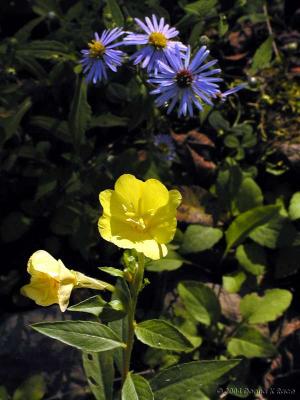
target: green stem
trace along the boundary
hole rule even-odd
[[[134,342],[135,315],[137,303],[138,295],[142,288],[144,273],[144,255],[140,253],[138,255],[138,264],[132,281],[130,284],[131,297],[131,301],[128,313],[128,329],[127,346],[124,352],[123,367],[123,371],[122,378],[124,383],[130,369],[131,356]]]

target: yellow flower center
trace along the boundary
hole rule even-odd
[[[154,32],[152,33],[151,33],[148,39],[148,43],[152,45],[157,48],[162,49],[166,47],[167,45],[167,39],[164,34],[163,34],[159,32]]]
[[[106,48],[105,47],[100,41],[92,40],[92,42],[88,43],[89,49],[89,53],[90,57],[94,58],[98,58],[102,56],[105,51]]]

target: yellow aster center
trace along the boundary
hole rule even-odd
[[[164,34],[163,34],[159,32],[154,32],[152,33],[151,33],[148,39],[148,43],[149,43],[155,47],[161,49],[166,47],[167,45],[167,39]]]
[[[89,49],[89,53],[90,57],[95,58],[101,57],[105,51],[105,47],[100,41],[92,40],[92,42],[88,43]]]

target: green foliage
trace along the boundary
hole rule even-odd
[[[273,39],[274,38],[270,37],[264,41],[256,51],[254,55],[251,67],[251,71],[254,73],[261,69],[268,67],[271,61],[273,51],[272,48]]]
[[[150,320],[139,323],[135,327],[135,333],[138,339],[142,342],[146,344],[151,347],[165,350],[182,351],[187,351],[192,350],[193,346],[185,336],[174,326],[168,322],[163,320]]]
[[[183,253],[195,253],[210,249],[222,238],[223,234],[222,230],[215,228],[205,226],[197,225],[190,225],[185,232],[183,237],[183,241],[180,250]]]
[[[300,218],[300,192],[295,192],[290,201],[289,210],[289,215],[291,219],[292,220],[296,220]]]
[[[220,306],[218,300],[213,292],[210,288],[199,282],[193,281],[182,281],[178,286],[178,290],[180,297],[182,300],[191,317],[197,321],[205,325],[215,324],[219,320],[220,314]]]
[[[83,358],[83,365],[89,386],[96,400],[112,400],[113,392],[113,383],[114,375],[113,356],[112,351],[107,351],[99,353],[87,353],[83,352],[82,356]]]
[[[103,352],[120,347],[124,347],[126,345],[121,342],[118,336],[107,326],[97,322],[87,321],[63,321],[61,322],[37,323],[31,326],[39,332],[74,347],[87,352]]]
[[[267,223],[272,219],[277,212],[280,206],[272,205],[267,206],[260,206],[253,209],[247,211],[239,215],[231,224],[227,230],[225,234],[227,243],[226,254],[233,246],[238,244],[245,240],[249,235],[252,239],[251,233],[258,227]]]
[[[238,271],[234,273],[229,275],[223,275],[222,280],[224,289],[228,292],[231,293],[238,293],[246,279],[246,274],[242,271]]]
[[[178,365],[164,370],[156,375],[150,382],[156,400],[170,399],[175,400],[181,400],[183,394],[189,394],[191,400],[202,398],[206,385],[216,381],[239,363],[239,360],[230,360],[226,361],[197,361]],[[198,385],[200,381],[202,385]]]
[[[275,320],[282,315],[283,312],[288,308],[290,304],[292,299],[292,295],[289,291],[281,289],[271,289],[266,291],[264,296],[261,297],[254,293],[246,295],[241,301],[240,306],[240,310],[243,318],[250,324],[255,324],[264,323]]]
[[[44,377],[41,375],[34,375],[27,379],[17,388],[12,397],[12,400],[39,400],[43,399],[46,392],[46,386]],[[5,400],[5,396],[4,399]]]
[[[238,246],[236,250],[236,257],[240,265],[248,272],[254,275],[260,275],[265,272],[266,262],[267,263],[265,250],[261,247],[254,243],[246,243],[246,244]]]
[[[169,250],[167,256],[162,259],[158,260],[149,260],[146,264],[146,269],[153,272],[170,271],[176,270],[182,266],[184,262],[184,260],[180,254],[173,250]]]
[[[141,376],[134,374],[129,373],[126,379],[122,388],[122,400],[155,400],[150,386],[146,379]]]
[[[243,356],[248,358],[263,357],[273,357],[276,353],[276,349],[268,339],[264,336],[257,330],[253,328],[249,327],[241,327],[229,341],[227,348],[229,353],[234,357],[239,356]]]

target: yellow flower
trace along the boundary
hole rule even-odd
[[[122,248],[134,249],[152,259],[159,259],[167,254],[167,249],[166,244],[173,239],[176,229],[176,209],[181,201],[181,194],[176,190],[168,190],[162,183],[155,179],[149,179],[144,182],[129,174],[124,174],[115,182],[115,190],[106,190],[100,193],[100,202],[103,208],[103,215],[99,218],[98,227],[101,235],[104,239],[113,243]]]
[[[74,288],[81,288],[83,287],[102,290],[107,289],[113,291],[114,288],[109,284],[86,276],[76,271],[70,270],[64,266],[63,262],[54,258],[47,252],[43,250],[38,250],[29,258],[27,270],[31,276],[31,282],[21,288],[21,293],[25,296],[35,301],[37,305],[47,306],[58,303],[62,313],[67,309],[71,293]]]

